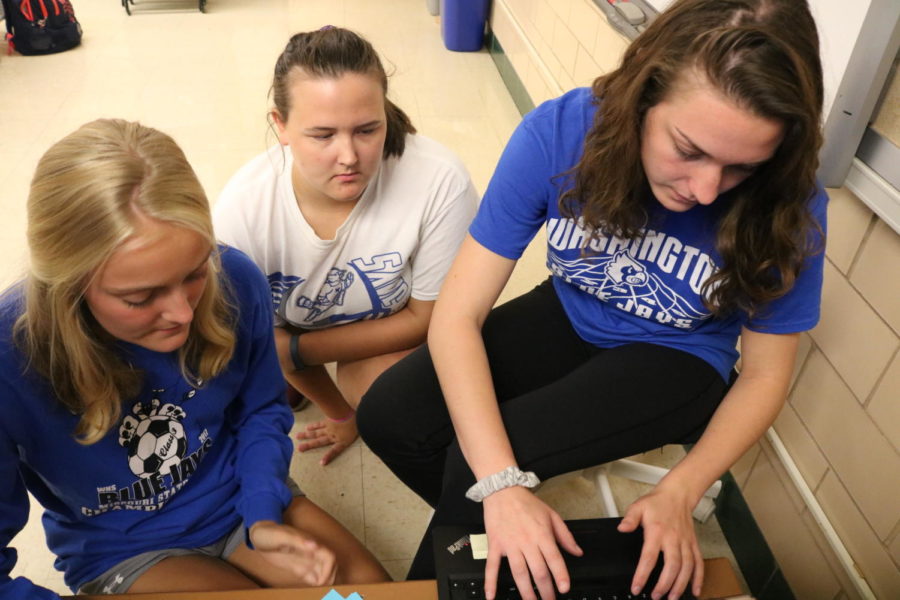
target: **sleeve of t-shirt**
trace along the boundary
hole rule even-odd
[[[236,470],[240,479],[240,495],[237,507],[246,528],[261,520],[281,521],[283,512],[291,500],[291,495],[285,483],[293,450],[289,434],[293,421],[293,416],[284,398],[284,384],[274,342],[272,316],[267,282],[261,271],[244,255],[233,249],[224,249],[223,264],[226,268],[237,297],[240,323],[239,335],[244,336],[241,343],[250,345],[244,364],[244,378],[238,395],[234,401],[231,426],[237,437]]]
[[[763,306],[755,317],[744,324],[748,329],[762,333],[786,334],[802,332],[813,328],[819,322],[823,278],[825,247],[825,235],[827,227],[826,211],[828,198],[824,189],[820,185],[810,201],[810,211],[815,222],[819,224],[821,231],[813,231],[809,233],[809,241],[815,252],[807,257],[793,287],[787,294]]]
[[[420,241],[412,265],[412,298],[429,301],[436,299],[443,281],[457,253],[478,204],[478,195],[467,173],[461,168],[448,171],[444,181],[437,182],[434,198],[421,225],[419,236]]]
[[[520,257],[546,218],[548,202],[556,202],[557,187],[552,184],[552,166],[555,162],[551,157],[548,141],[538,134],[527,115],[514,132],[502,154],[469,232],[482,246],[501,256],[515,260]]]
[[[0,428],[0,480],[3,484],[0,488],[0,598],[11,600],[58,600],[59,596],[46,588],[40,587],[23,577],[12,578],[10,574],[17,561],[17,551],[8,545],[12,539],[26,524],[29,513],[29,501],[24,482],[19,471],[19,459],[14,441],[7,435],[6,431]],[[12,394],[13,392],[0,383],[0,394]]]
[[[224,187],[215,204],[212,211],[214,231],[217,239],[223,243],[241,250],[253,258],[253,238],[248,220],[244,214],[244,203],[246,202],[244,186],[239,183],[240,171]]]

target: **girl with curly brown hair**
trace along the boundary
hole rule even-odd
[[[432,525],[484,519],[489,541],[485,588],[493,599],[500,556],[506,556],[523,598],[533,599],[532,580],[544,600],[569,589],[569,578],[557,542],[567,552],[581,553],[558,514],[528,490],[540,480],[673,443],[697,443],[655,488],[630,506],[620,526],[621,532],[643,527],[644,550],[632,582],[633,594],[644,587],[661,551],[665,562],[651,595],[677,597],[688,587],[699,594],[704,568],[690,516],[702,493],[766,431],[785,401],[800,333],[817,324],[821,289],[826,195],[814,180],[821,137],[822,78],[815,24],[803,0],[678,0],[627,48],[621,67],[528,113],[511,138],[434,309],[427,347],[409,356],[378,379],[362,401],[358,421],[362,437],[402,480],[436,509]],[[524,249],[541,226],[547,228],[549,280],[531,292],[491,310]],[[432,575],[428,534],[411,569],[411,578]],[[739,338],[743,368],[729,388]]]

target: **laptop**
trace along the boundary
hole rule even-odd
[[[565,521],[584,553],[583,557],[575,557],[561,550],[570,574],[571,588],[570,593],[556,595],[559,600],[648,600],[662,568],[661,555],[643,591],[635,596],[630,593],[630,585],[640,556],[643,539],[641,530],[630,533],[617,532],[620,517]],[[484,572],[487,540],[483,537],[484,525],[471,526],[437,526],[433,532],[436,574],[439,600],[483,600]],[[516,587],[505,557],[501,563],[498,584],[497,600],[519,600],[521,597]],[[695,599],[687,589],[682,596],[682,600]]]

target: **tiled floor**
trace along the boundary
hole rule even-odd
[[[136,119],[170,133],[183,147],[213,202],[227,179],[240,165],[275,141],[266,124],[267,94],[275,58],[291,33],[331,24],[352,28],[366,35],[381,53],[392,75],[390,95],[410,116],[421,132],[453,148],[468,166],[477,188],[483,192],[503,145],[520,118],[487,53],[452,53],[443,49],[438,21],[429,15],[423,0],[209,0],[208,14],[200,14],[185,1],[162,5],[138,0],[135,16],[128,17],[116,0],[78,0],[74,5],[85,32],[83,46],[70,52],[43,57],[0,56],[0,210],[5,222],[0,242],[0,286],[17,279],[25,265],[25,200],[36,161],[49,145],[84,122],[103,116]],[[339,519],[374,551],[395,578],[403,578],[429,513],[426,505],[402,486],[361,442],[357,442],[331,465],[320,468],[317,454],[297,455],[291,470],[308,495]],[[30,524],[13,542],[20,556],[13,575],[23,575],[60,592],[66,591],[44,543],[37,506],[33,506]],[[597,516],[601,512],[592,487],[582,479],[546,484],[540,493],[568,517]],[[545,277],[540,236],[523,258],[502,298],[508,298],[526,290]],[[699,527],[706,556],[731,555],[714,520]],[[621,507],[641,492],[640,484],[613,482]],[[677,460],[681,448],[671,448],[646,457],[662,465]],[[297,426],[316,418],[315,408],[300,413]]]

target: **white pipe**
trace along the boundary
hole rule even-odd
[[[610,473],[622,477],[654,485],[658,483],[669,473],[669,469],[649,464],[639,462],[627,459],[620,459],[608,464]],[[715,499],[719,493],[722,486],[721,481],[716,480],[704,494],[704,496]]]
[[[608,478],[608,468],[603,464],[595,474],[595,482],[598,487],[606,512],[606,517],[619,517],[620,515],[617,508]]]
[[[767,437],[772,445],[790,477],[829,544],[837,556],[847,575],[860,595],[867,600],[876,600],[876,596],[863,577],[859,574],[854,561],[828,519],[824,512],[774,428],[770,427],[767,432]]]

